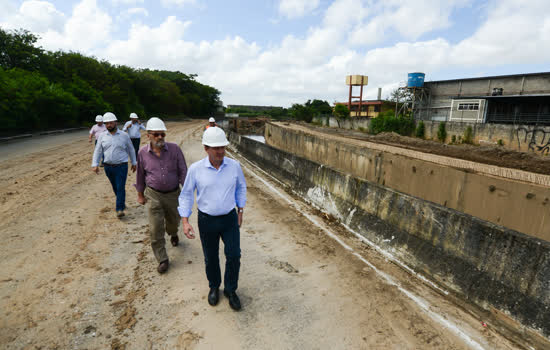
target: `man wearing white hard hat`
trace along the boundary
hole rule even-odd
[[[92,139],[92,137],[95,137],[95,143],[96,145],[100,134],[107,130],[103,122],[103,116],[101,115],[97,115],[95,119],[96,124],[90,129],[89,138],[89,143],[91,143]]]
[[[211,127],[217,127],[218,125],[216,123],[215,119],[212,117],[210,117],[208,121],[209,121],[209,124],[205,126],[205,130]]]
[[[128,133],[134,147],[136,154],[136,159],[139,150],[140,142],[141,135],[140,130],[145,130],[145,128],[141,122],[140,122],[138,117],[136,113],[130,113],[130,121],[126,122],[122,130]]]
[[[240,301],[236,293],[239,275],[241,254],[240,245],[240,233],[239,229],[242,223],[244,207],[246,203],[246,184],[243,172],[239,163],[232,159],[225,157],[225,148],[229,143],[223,130],[217,127],[210,127],[203,134],[202,143],[207,154],[205,158],[192,164],[189,169],[183,188],[179,197],[179,205],[178,209],[183,222],[183,231],[187,238],[194,239],[195,233],[188,219],[191,214],[194,200],[194,192],[197,191],[198,222],[199,233],[205,260],[206,273],[209,284],[208,303],[213,306],[217,304],[219,299],[219,288],[221,284],[221,275],[219,261],[219,242],[221,237],[224,243],[224,251],[226,259],[224,278],[224,295],[228,298],[230,307],[237,311],[241,309]]]
[[[128,171],[128,159],[130,159],[132,164],[131,168],[134,173],[136,170],[136,160],[135,151],[129,136],[117,128],[117,118],[112,112],[106,112],[103,117],[103,121],[107,129],[107,132],[102,133],[99,138],[94,151],[92,163],[92,170],[98,174],[99,170],[98,166],[100,158],[104,157],[103,166],[104,164],[105,173],[111,184],[116,197],[116,214],[119,218],[124,216],[125,204],[125,188]]]
[[[143,205],[147,205],[151,246],[156,259],[159,264],[156,270],[161,274],[167,271],[169,266],[169,261],[165,246],[165,232],[171,237],[171,244],[176,247],[179,243],[178,232],[180,217],[177,210],[180,187],[184,182],[187,172],[187,166],[183,153],[178,145],[174,143],[165,142],[167,128],[161,119],[154,117],[147,122],[147,132],[148,144],[141,148],[138,153],[138,161],[136,179],[136,189],[138,193],[138,202]]]

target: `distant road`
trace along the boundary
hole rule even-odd
[[[4,143],[0,143],[0,161],[9,160],[18,157],[22,157],[34,152],[38,149],[42,151],[81,139],[82,141],[87,143],[88,130],[81,130],[60,134],[39,136],[11,141]],[[93,152],[92,145],[90,145],[90,153]],[[90,161],[91,159],[91,153],[90,154]]]

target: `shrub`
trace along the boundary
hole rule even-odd
[[[467,144],[472,144],[473,142],[473,131],[471,126],[468,126],[464,132],[464,135],[463,142]]]
[[[499,146],[503,146],[504,144],[503,140],[501,139],[500,138],[497,142],[497,143]]]
[[[456,143],[456,135],[452,135],[451,139],[451,143],[454,143],[452,144]]]
[[[445,122],[441,122],[439,125],[437,135],[438,140],[441,142],[445,142],[447,135]]]
[[[416,133],[415,133],[417,138],[422,138],[422,140],[425,136],[425,126],[423,122],[424,121],[419,121],[419,122],[416,129]]]
[[[411,136],[415,130],[415,126],[413,118],[399,116],[397,118],[392,115],[381,115],[372,119],[370,125],[370,133],[377,134],[383,132],[395,132],[401,135],[407,136]]]

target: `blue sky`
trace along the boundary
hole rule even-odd
[[[320,98],[330,102],[346,100],[347,89],[344,83],[346,74],[362,74],[370,76],[366,89],[367,98],[375,98],[377,87],[383,87],[383,97],[405,81],[408,72],[423,71],[427,80],[550,71],[550,0],[534,0],[522,2],[508,0],[475,1],[471,0],[387,0],[383,2],[370,0],[278,0],[256,1],[146,0],[78,0],[74,1],[0,0],[0,26],[5,29],[25,28],[41,36],[40,45],[49,50],[74,50],[119,64],[140,68],[165,69],[198,74],[198,80],[218,88],[225,104],[255,104],[289,106],[293,103],[304,103],[307,99]]]

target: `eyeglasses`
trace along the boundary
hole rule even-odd
[[[166,133],[162,132],[158,133],[150,133],[148,134],[154,137],[165,137],[166,135]]]

